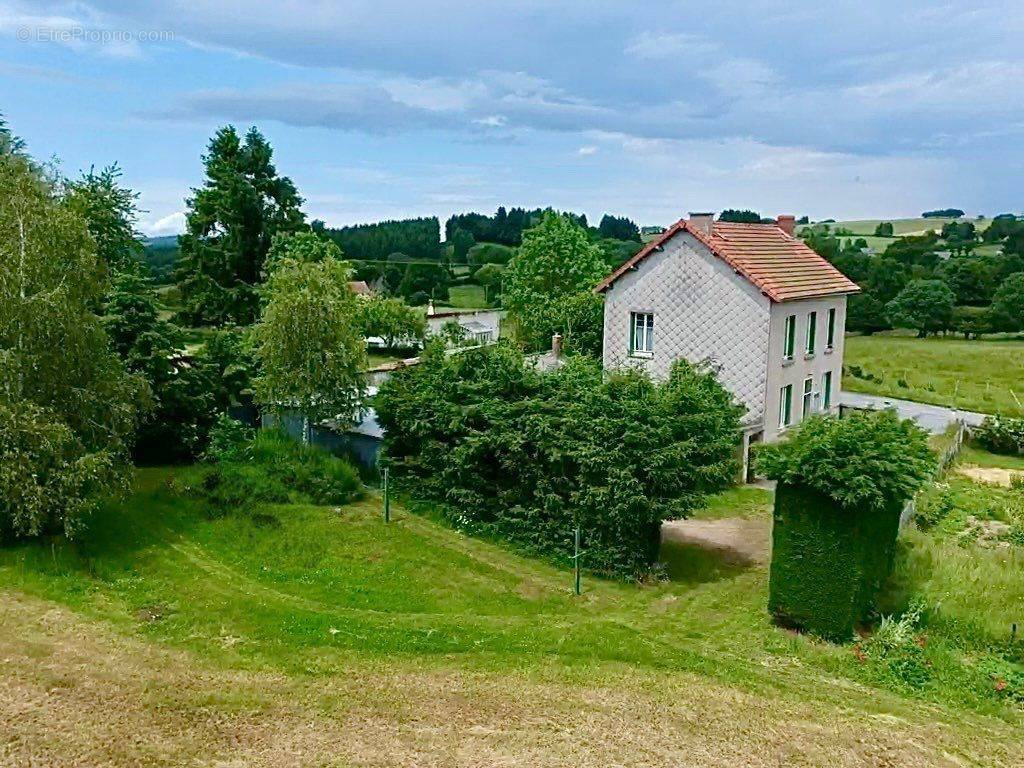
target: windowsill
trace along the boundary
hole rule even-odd
[[[823,354],[824,354],[828,355],[833,353],[834,351],[834,347],[827,347],[823,350]]]
[[[787,367],[793,365],[794,361],[794,357],[784,357],[782,363],[782,367]]]
[[[815,356],[815,352],[805,352],[804,356],[804,360],[810,360],[814,358]]]
[[[654,355],[654,352],[647,352],[633,351],[629,353],[629,358],[642,359],[653,359]]]

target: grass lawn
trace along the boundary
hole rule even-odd
[[[487,308],[485,293],[483,286],[472,284],[467,285],[455,285],[449,287],[449,299],[446,305],[456,308],[467,309]]]
[[[767,575],[764,565],[722,567],[703,561],[682,579],[641,586],[586,578],[581,598],[571,593],[571,574],[393,507],[393,522],[385,526],[376,496],[342,508],[290,505],[265,508],[259,516],[208,517],[187,490],[192,470],[141,469],[135,493],[127,502],[103,508],[82,544],[29,544],[0,548],[0,717],[6,728],[0,756],[15,764],[178,765],[182,764],[333,765],[585,765],[804,766],[1008,764],[1024,760],[1020,715],[983,691],[937,688],[911,697],[874,685],[849,648],[830,646],[774,628],[764,612]],[[732,503],[747,518],[769,515],[769,492],[740,488],[713,502],[702,516],[721,517]],[[667,560],[689,557],[685,552],[663,552]]]
[[[847,390],[937,404],[986,413],[999,413],[1024,416],[1024,341],[1004,339],[966,341],[952,338],[919,338],[880,334],[871,336],[852,336],[846,339],[843,386]],[[865,380],[865,373],[881,378],[881,382]],[[853,375],[858,366],[862,377]]]

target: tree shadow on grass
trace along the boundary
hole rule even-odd
[[[735,577],[758,565],[757,561],[731,549],[710,546],[706,544],[671,539],[667,539],[662,542],[659,559],[665,564],[667,575],[671,581],[684,584],[693,585],[712,582]]]

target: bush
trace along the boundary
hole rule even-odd
[[[983,448],[991,452],[1007,455],[1013,455],[1024,454],[1024,418],[1007,418],[996,416],[985,418],[982,424],[972,430],[972,438]]]
[[[880,588],[892,570],[899,519],[904,503],[915,494],[936,466],[924,432],[909,421],[901,421],[890,411],[857,413],[845,418],[817,417],[804,421],[785,442],[762,447],[757,456],[758,470],[779,482],[775,502],[769,609],[780,623],[804,629],[831,640],[849,641],[855,625],[872,615]]]
[[[856,651],[858,658],[869,663],[877,679],[897,689],[916,691],[923,689],[931,680],[931,671],[926,661],[924,651],[926,639],[920,631],[922,608],[919,604],[914,604],[900,617],[884,616],[874,634],[858,646]]]
[[[301,444],[283,432],[269,429],[258,432],[252,440],[240,445],[233,442],[237,435],[233,428],[223,427],[219,430],[217,463],[203,474],[200,485],[203,494],[214,509],[220,513],[249,510],[255,503],[309,503],[323,505],[343,505],[361,496],[361,484],[357,471],[348,463],[317,447]]]
[[[431,347],[421,364],[398,372],[382,386],[375,403],[379,420],[385,431],[385,460],[404,489],[418,498],[439,503],[451,520],[469,530],[506,539],[530,551],[566,562],[572,550],[573,528],[582,527],[586,566],[596,572],[627,577],[647,574],[657,557],[661,520],[686,516],[699,505],[705,493],[723,488],[735,475],[740,412],[712,374],[679,361],[667,382],[659,384],[632,370],[605,376],[598,361],[572,357],[562,369],[544,374],[525,364],[522,353],[509,345],[500,344],[447,357]]]
[[[478,243],[469,249],[467,260],[469,264],[474,265],[494,264],[503,265],[507,264],[517,250],[509,246],[496,243]]]
[[[222,413],[218,417],[210,431],[209,443],[202,456],[202,461],[209,462],[229,461],[239,458],[254,436],[254,430],[229,415]]]

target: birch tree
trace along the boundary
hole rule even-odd
[[[144,397],[145,383],[128,374],[113,351],[94,311],[105,291],[105,272],[83,219],[58,199],[52,180],[22,152],[18,142],[0,133],[0,458],[0,536],[24,536],[52,532],[76,535],[99,497],[124,485],[128,478],[125,458]]]

